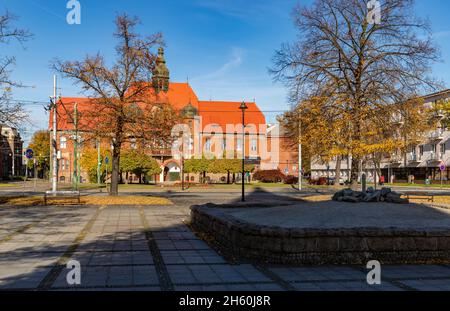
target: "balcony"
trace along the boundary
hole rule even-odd
[[[411,154],[408,154],[408,158],[407,159],[409,163],[421,163],[422,161],[423,156],[421,155],[413,154],[409,153]]]
[[[434,142],[443,140],[444,138],[444,131],[443,129],[439,129],[435,131],[434,131],[429,134],[429,137],[430,141]]]
[[[437,153],[432,152],[429,156],[428,158],[428,162],[434,163],[443,161],[444,154],[440,153],[441,152]]]
[[[389,160],[390,163],[393,164],[402,164],[404,159],[403,158],[402,156],[398,155],[394,155],[396,154],[392,155],[391,156]]]

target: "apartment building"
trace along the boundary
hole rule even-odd
[[[0,129],[1,133],[0,138],[0,155],[1,159],[0,164],[0,179],[9,179],[14,177],[23,175],[23,162],[22,155],[23,145],[23,141],[17,129],[6,125],[0,125]]]
[[[445,183],[450,180],[450,129],[446,127],[442,121],[446,116],[442,113],[438,111],[434,117],[438,119],[436,128],[424,135],[424,139],[417,142],[416,146],[411,146],[406,154],[395,153],[383,159],[381,166],[382,175],[384,176],[386,181],[407,182],[413,179],[418,182],[423,182],[426,178],[436,182],[442,179]],[[328,177],[335,178],[336,159],[329,162],[322,162],[319,158],[311,161],[311,170],[312,178]],[[450,99],[450,88],[443,91],[427,95],[423,97],[425,106],[431,107],[439,101]],[[340,177],[343,182],[349,180],[352,158],[343,156],[341,160],[341,172]],[[373,181],[376,175],[374,167],[370,161],[362,161],[360,174],[365,173],[369,181]],[[441,170],[441,166],[445,166],[445,170]]]

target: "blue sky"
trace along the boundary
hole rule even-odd
[[[268,71],[274,51],[283,43],[293,41],[296,35],[290,16],[292,8],[298,3],[309,4],[312,0],[106,0],[79,0],[82,7],[81,25],[67,25],[66,20],[66,0],[0,0],[0,13],[6,9],[20,17],[17,26],[28,28],[34,35],[34,39],[25,44],[25,48],[15,43],[1,47],[0,55],[15,55],[18,60],[13,72],[13,78],[33,87],[14,90],[14,97],[19,99],[47,101],[52,92],[52,72],[49,67],[50,60],[56,57],[66,60],[82,59],[86,54],[100,52],[112,61],[114,57],[113,20],[116,14],[124,12],[138,16],[143,21],[138,30],[145,35],[161,31],[166,41],[166,57],[171,74],[171,80],[175,82],[185,82],[187,78],[201,100],[256,100],[262,110],[267,111],[266,116],[269,121],[273,121],[277,111],[287,109],[286,91],[282,85],[273,83]],[[431,20],[436,40],[441,49],[444,62],[434,66],[434,74],[450,87],[450,24],[447,17],[450,12],[450,1],[440,0],[417,0],[416,9],[418,16],[427,17]],[[33,124],[30,128],[30,132],[46,127],[47,116],[41,107],[31,105]],[[60,84],[59,93],[63,96],[78,96],[80,90],[69,81],[64,79]]]

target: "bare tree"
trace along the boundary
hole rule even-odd
[[[19,122],[23,120],[26,114],[21,104],[11,100],[11,96],[12,88],[23,86],[19,83],[11,80],[10,76],[11,72],[11,68],[15,63],[15,58],[11,56],[0,55],[0,123],[5,123],[17,127],[19,126]],[[20,43],[22,43],[29,39],[31,35],[27,30],[15,28],[12,24],[17,18],[8,12],[4,12],[0,17],[0,45],[10,43],[11,40],[16,40]]]
[[[148,94],[153,91],[152,74],[155,67],[156,55],[150,51],[157,45],[162,44],[162,35],[158,33],[145,38],[134,32],[134,28],[140,21],[136,18],[131,18],[126,15],[120,15],[115,19],[116,29],[115,36],[119,42],[116,48],[117,59],[113,65],[109,68],[102,55],[88,56],[83,61],[65,61],[55,60],[52,65],[55,70],[78,83],[91,98],[91,108],[81,116],[93,137],[101,137],[109,139],[112,147],[112,158],[111,195],[118,195],[120,154],[123,143],[132,140],[137,143],[141,143],[142,148],[150,149],[156,145],[163,145],[170,142],[171,127],[177,122],[177,115],[172,109],[170,105],[165,105],[157,102]]]
[[[285,82],[290,90],[290,99],[297,103],[313,96],[326,96],[336,99],[335,104],[348,118],[348,129],[350,137],[346,142],[352,156],[352,166],[351,179],[354,186],[358,177],[358,169],[364,156],[365,132],[369,131],[368,125],[382,128],[388,126],[379,115],[380,111],[395,110],[395,104],[415,97],[427,88],[435,88],[438,84],[429,76],[431,63],[438,60],[438,52],[431,39],[429,23],[416,17],[413,11],[414,0],[381,0],[380,23],[371,23],[368,19],[367,0],[316,0],[311,7],[297,6],[293,13],[295,24],[299,32],[298,40],[291,44],[285,44],[276,53],[274,60],[274,67],[271,71],[275,79]]]

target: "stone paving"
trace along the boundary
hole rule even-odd
[[[409,266],[382,266],[382,284],[373,286],[366,284],[366,267],[336,266],[312,267],[257,265],[247,263],[235,264],[230,263],[194,234],[184,222],[188,217],[190,203],[184,199],[173,206],[66,207],[5,208],[0,209],[0,290],[142,290],[213,291],[217,290],[236,291],[282,291],[287,290],[310,291],[359,290],[372,291],[435,290],[450,290],[450,266],[444,265]],[[66,281],[66,263],[73,258],[81,263],[81,285],[69,286]]]

